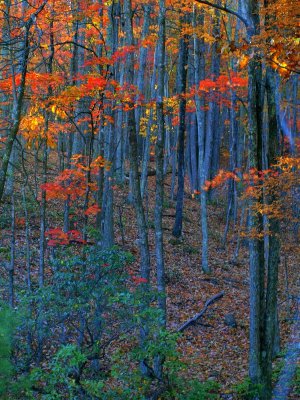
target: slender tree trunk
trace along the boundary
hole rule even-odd
[[[136,84],[139,94],[142,94],[144,92],[145,80],[145,71],[147,63],[148,48],[144,46],[140,48],[139,61],[139,68],[137,76],[137,84]],[[141,41],[145,39],[149,32],[149,28],[151,19],[150,18],[151,8],[151,4],[143,4],[144,19],[141,37]],[[138,105],[135,110],[136,126],[136,130],[138,134],[139,132],[141,112],[141,106]]]
[[[15,199],[14,192],[12,189],[11,194],[11,235],[10,252],[9,273],[9,304],[12,309],[14,306],[14,283],[15,261],[16,248],[15,225]]]
[[[267,399],[271,398],[272,390],[272,364],[276,341],[276,333],[279,334],[277,311],[278,270],[280,258],[280,242],[279,238],[280,226],[280,221],[276,218],[269,218],[268,221],[269,224],[268,229],[270,231],[268,251],[268,256],[266,297],[263,349],[262,366],[263,388],[264,386],[263,398]],[[267,67],[266,76],[266,89],[268,109],[268,168],[275,163],[280,151],[280,117],[277,111],[278,107],[276,94],[278,90],[279,83],[277,78],[277,74],[271,67]],[[266,195],[266,202],[271,205],[279,200],[277,194]]]
[[[298,121],[298,114],[299,108],[298,104],[299,102],[298,97],[299,79],[299,75],[295,74],[291,79],[292,89],[292,94],[291,98],[292,106],[292,110],[291,110],[293,122],[292,129],[292,134],[291,136],[292,138],[291,148],[293,155],[295,151],[295,142],[297,135],[298,129],[297,125]],[[300,222],[300,184],[295,187],[293,194],[293,213],[296,222],[293,223],[294,240],[299,243],[299,239],[300,237],[299,232]]]
[[[212,179],[216,174],[219,168],[220,137],[220,108],[217,102],[217,99],[212,99],[209,103],[209,107],[207,119],[207,129],[205,147],[205,173],[207,179]],[[221,52],[220,45],[220,11],[216,9],[215,14],[212,20],[213,27],[212,31],[215,41],[212,45],[211,50],[211,74],[213,79],[215,80],[219,77],[220,71]],[[221,1],[217,0],[216,4],[221,5]],[[212,195],[212,191],[210,191],[208,195]]]
[[[45,259],[46,243],[45,239],[46,223],[46,208],[47,206],[46,191],[42,189],[40,204],[40,231],[39,254],[39,265],[38,278],[39,288],[43,290],[45,277]],[[42,359],[43,355],[44,334],[43,319],[44,319],[43,314],[44,307],[42,298],[40,298],[38,306],[37,329],[37,362],[40,363]],[[49,120],[50,116],[48,110],[45,110],[45,138],[41,139],[42,147],[42,183],[44,184],[47,182],[48,156],[47,133],[49,129]],[[49,45],[50,51],[50,55],[47,61],[46,69],[49,74],[52,74],[53,70],[54,50],[54,44],[53,21],[51,21],[49,26],[50,30],[50,41]],[[47,94],[48,98],[52,95],[52,90],[49,85]]]
[[[148,307],[148,300],[147,289],[149,284],[150,274],[150,259],[148,239],[148,231],[140,189],[140,179],[138,167],[138,146],[136,132],[136,126],[134,106],[134,98],[129,102],[128,121],[129,145],[129,154],[131,178],[131,189],[133,201],[133,205],[135,210],[138,233],[138,240],[141,260],[140,265],[141,277],[146,280],[147,283],[142,284],[145,290],[145,300],[143,307]],[[124,0],[124,11],[126,40],[126,45],[133,46],[132,7],[131,0]],[[134,60],[133,55],[131,52],[127,57],[127,84],[132,85],[134,81]],[[143,320],[141,328],[141,344],[143,346],[148,334],[147,320]],[[141,366],[142,373],[146,375],[148,374],[148,368],[143,360]]]
[[[250,235],[249,243],[250,259],[250,361],[250,376],[254,384],[260,383],[261,379],[261,351],[262,319],[264,312],[263,302],[264,292],[264,248],[262,240],[257,237],[263,230],[262,217],[257,215],[256,211],[252,209],[254,201],[250,201],[249,204],[250,209],[248,226]],[[258,138],[261,133],[259,124],[260,112],[256,107],[260,102],[260,97],[259,88],[261,77],[260,72],[260,61],[252,61],[249,72],[249,105],[252,106],[251,113],[249,116],[250,121],[249,148],[249,153],[250,167],[261,171],[261,155],[259,149],[260,144]]]
[[[106,137],[107,143],[106,147],[105,158],[112,163],[111,168],[104,173],[104,188],[102,208],[103,214],[103,227],[102,244],[103,248],[111,248],[114,243],[114,211],[112,181],[113,178],[114,164],[113,154],[114,150],[114,140],[115,128],[112,124],[108,128]]]
[[[189,38],[186,34],[179,40],[179,45],[178,74],[178,84],[179,106],[179,116],[178,139],[177,157],[178,169],[178,180],[176,204],[176,213],[174,226],[172,232],[173,236],[179,238],[182,234],[182,222],[183,214],[184,192],[184,184],[185,168],[184,155],[186,123],[185,124],[186,112],[186,93],[187,73],[188,51]]]
[[[157,128],[156,153],[156,187],[155,210],[155,249],[156,257],[157,279],[157,286],[159,298],[158,300],[159,308],[161,312],[161,327],[165,329],[166,323],[166,303],[165,280],[164,252],[163,241],[162,214],[163,210],[164,188],[164,150],[165,132],[164,109],[163,101],[164,95],[165,60],[165,15],[166,11],[165,6],[165,0],[159,0],[159,15],[158,20],[159,32],[158,49],[157,47],[158,59],[158,71],[156,103]],[[159,356],[158,356],[155,364],[156,374],[161,380],[162,376],[162,369],[163,359]]]
[[[263,231],[263,226],[262,219],[253,208],[254,200],[249,200],[249,210],[248,227],[250,236],[249,241],[250,271],[250,340],[249,371],[250,377],[253,384],[260,384],[262,376],[261,362],[262,352],[262,347],[264,304],[264,248],[263,243],[258,236]],[[248,103],[249,133],[249,168],[253,168],[258,171],[262,169],[262,114],[263,110],[262,77],[261,57],[258,50],[249,63]],[[248,37],[251,41],[252,36],[259,33],[260,20],[259,13],[259,6],[257,2],[253,0],[248,0],[241,4],[243,14],[247,22]]]
[[[151,127],[153,123],[154,118],[153,117],[153,110],[151,109],[147,125],[147,129],[144,147],[142,164],[141,173],[141,194],[143,199],[146,191],[148,177],[148,168],[150,152],[151,136]],[[157,65],[158,51],[156,47],[154,57],[154,63],[152,75],[150,85],[150,97],[151,99],[155,97],[155,89],[156,79]]]
[[[238,152],[240,129],[238,118],[238,110],[237,97],[235,89],[233,88],[231,76],[231,70],[236,73],[236,58],[233,58],[231,62],[231,69],[228,61],[227,72],[230,84],[230,109],[228,110],[230,117],[229,149],[230,154],[229,167],[231,172],[236,172],[239,165],[238,162]],[[223,244],[225,248],[231,219],[233,219],[233,231],[235,231],[237,217],[238,201],[238,191],[236,182],[234,179],[230,179],[228,183],[228,195],[226,219],[226,224],[223,239]],[[227,29],[224,19],[223,20],[228,42],[232,44],[231,29],[231,24]],[[236,25],[234,41],[235,45],[237,45],[240,27],[240,21],[236,20]]]
[[[113,124],[104,124],[103,128],[104,156],[106,160],[110,162],[110,169],[105,171],[103,176],[104,180],[102,205],[101,220],[102,224],[101,231],[101,240],[103,248],[111,248],[114,243],[114,193],[112,188],[113,184],[113,177],[116,165],[115,155],[114,157],[115,146],[119,146],[115,142],[116,130],[115,123]],[[119,39],[118,30],[119,26],[120,6],[119,2],[115,3],[113,2],[109,8],[110,23],[108,27],[107,38],[107,44],[110,49],[110,55],[117,51]],[[102,110],[117,122],[118,117],[116,112],[113,111],[115,104],[114,102]],[[118,79],[119,63],[113,66],[112,75],[116,81]]]
[[[46,197],[46,192],[42,189],[40,204],[40,234],[39,257],[39,286],[42,287],[44,286],[44,278],[45,258],[45,254],[46,244],[45,240],[46,222],[46,204],[47,206]],[[48,158],[47,149],[47,144],[45,139],[43,139],[42,155],[43,165],[43,184],[47,183],[47,162]]]
[[[204,165],[205,145],[205,113],[203,109],[204,105],[203,98],[200,98],[199,94],[196,92],[195,100],[196,108],[197,127],[198,135],[198,172],[200,179],[200,215],[202,238],[202,243],[201,264],[202,270],[206,273],[210,273],[210,268],[208,262],[208,235],[207,212],[207,193],[203,188],[205,181]],[[194,53],[195,75],[195,83],[197,89],[201,80],[205,79],[204,40],[198,38],[194,35]],[[195,27],[200,25],[204,28],[204,15],[202,12],[199,16],[194,8],[193,25]]]

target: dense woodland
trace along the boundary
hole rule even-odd
[[[299,0],[145,0],[2,0],[0,4],[0,389],[0,399],[169,400],[242,399],[300,399],[299,343],[300,188],[299,83]]]

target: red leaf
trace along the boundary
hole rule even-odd
[[[147,283],[149,281],[145,278],[144,278],[136,276],[132,276],[132,280],[133,280],[135,284]]]
[[[87,209],[84,213],[86,216],[96,215],[101,211],[100,207],[96,204],[93,205],[88,208]]]

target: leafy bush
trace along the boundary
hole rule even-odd
[[[262,388],[260,384],[253,385],[249,377],[247,377],[241,383],[234,385],[233,390],[236,394],[239,399],[251,399],[255,398],[259,396]]]
[[[49,365],[49,369],[45,372],[40,368],[37,368],[32,371],[32,379],[36,381],[36,386],[39,387],[41,392],[43,392],[43,400],[49,400],[65,398],[72,399],[78,398],[80,394],[85,395],[86,393],[79,380],[81,368],[87,360],[86,356],[84,355],[76,345],[68,344],[70,345],[62,346],[52,359]],[[45,384],[46,383],[45,389],[42,389]]]
[[[210,382],[204,384],[194,380],[189,382],[183,378],[186,366],[181,362],[177,347],[178,334],[162,329],[162,312],[156,307],[159,295],[156,291],[144,286],[144,280],[128,272],[128,265],[133,259],[131,254],[121,252],[118,248],[102,251],[95,247],[84,249],[82,254],[72,254],[71,249],[55,250],[51,266],[44,287],[29,292],[25,290],[18,293],[20,303],[23,307],[22,318],[4,316],[6,324],[0,324],[0,374],[1,380],[0,393],[7,397],[14,391],[10,398],[18,399],[18,393],[22,393],[21,398],[49,400],[63,399],[94,400],[126,400],[131,398],[142,400],[149,398],[149,394],[159,391],[161,400],[179,400],[212,399],[216,398],[217,384]],[[17,322],[20,339],[14,345],[14,367],[10,360],[12,331],[12,317]],[[19,371],[28,371],[31,367],[30,379],[19,380],[19,386],[16,386],[14,376],[17,367]],[[144,340],[139,340],[142,331]],[[163,361],[163,369],[159,368]]]
[[[219,398],[218,391],[220,387],[218,383],[214,381],[200,382],[196,380],[192,380],[187,382],[182,382],[182,387],[189,387],[189,389],[183,389],[179,395],[176,399],[179,400],[210,400]]]
[[[11,358],[12,354],[14,335],[19,317],[16,312],[10,309],[2,303],[0,303],[0,399],[23,399],[25,391],[30,387],[30,382],[27,375],[19,375],[17,378],[17,372]]]
[[[68,398],[87,398],[81,393],[91,393],[94,397],[102,386],[100,377],[104,369],[103,364],[111,364],[110,356],[105,354],[113,340],[124,341],[124,332],[135,330],[134,320],[128,316],[133,315],[132,311],[134,294],[128,290],[128,282],[130,277],[127,271],[127,266],[133,259],[131,254],[123,252],[116,248],[103,251],[91,246],[81,254],[75,255],[69,250],[56,251],[51,267],[50,277],[43,288],[29,294],[24,292],[22,302],[28,313],[21,327],[24,337],[28,331],[32,332],[32,349],[30,359],[26,361],[27,366],[34,364],[39,357],[38,350],[44,348],[48,350],[47,358],[43,361],[43,369],[34,369],[32,376],[40,388],[46,385],[46,389],[42,399],[62,398],[68,392]],[[54,355],[49,349],[59,349]],[[23,352],[22,360],[28,356]]]
[[[298,366],[297,366],[294,378],[292,384],[293,382],[293,392],[300,397],[300,367]]]

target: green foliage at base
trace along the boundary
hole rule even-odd
[[[177,349],[178,334],[170,332],[163,328],[163,315],[157,306],[160,294],[148,286],[141,277],[133,275],[128,267],[133,260],[132,254],[121,252],[118,248],[102,251],[95,247],[91,247],[75,255],[71,249],[55,250],[52,255],[52,264],[43,288],[35,288],[29,292],[24,289],[17,294],[22,310],[19,318],[6,308],[1,308],[0,323],[0,398],[7,399],[52,400],[61,399],[84,400],[145,400],[158,391],[160,400],[208,400],[217,398],[218,385],[213,382],[202,383],[196,380],[186,380],[187,367],[181,360],[181,355]],[[24,370],[28,374],[26,379],[16,378],[25,375]],[[17,340],[14,339],[17,324]]]
[[[9,309],[2,305],[0,313],[0,396],[6,391],[7,391],[9,383],[12,378],[13,374],[13,366],[10,361],[11,349],[11,341],[13,328],[12,321],[12,315]]]
[[[0,303],[0,399],[23,399],[25,392],[30,385],[30,382],[27,376],[21,376],[18,374],[12,361],[13,338],[19,318],[16,312],[10,309],[2,303]]]
[[[300,397],[300,366],[297,366],[294,378],[292,383],[293,385],[293,389],[294,393]]]
[[[236,395],[238,399],[244,399],[246,400],[256,398],[260,395],[262,387],[259,384],[253,385],[249,377],[246,377],[242,382],[237,384],[233,386],[233,391]]]
[[[67,399],[74,399],[79,398],[80,393],[85,391],[81,387],[84,383],[77,380],[79,372],[82,367],[87,360],[86,356],[81,352],[79,348],[75,345],[70,344],[62,347],[60,349],[54,356],[50,362],[48,371],[44,371],[40,368],[34,369],[31,374],[32,380],[34,380],[37,387],[41,388],[42,396],[41,396],[43,400],[50,400],[66,398]]]
[[[202,382],[196,380],[192,380],[187,382],[182,382],[181,387],[188,386],[186,389],[182,389],[179,395],[176,399],[181,400],[210,400],[219,398],[218,391],[220,389],[220,385],[216,382],[212,381]]]
[[[120,351],[115,353],[113,367],[108,375],[97,375],[92,379],[84,378],[78,379],[79,373],[89,361],[76,345],[69,345],[62,347],[52,359],[49,370],[45,372],[41,369],[35,369],[32,373],[32,380],[36,381],[36,386],[44,387],[45,392],[40,398],[44,400],[72,399],[126,400],[130,399],[141,400],[147,400],[150,393],[155,391],[157,386],[162,388],[159,398],[163,400],[211,400],[218,399],[219,384],[213,381],[203,382],[183,378],[180,374],[184,369],[184,364],[179,361],[176,345],[176,336],[164,331],[153,345],[158,346],[161,356],[165,358],[163,372],[159,383],[156,377],[147,377],[142,375],[137,360],[141,354],[141,348],[136,348],[125,355]],[[147,360],[151,366],[151,345],[147,348],[149,351]],[[154,361],[154,350],[152,356]]]

